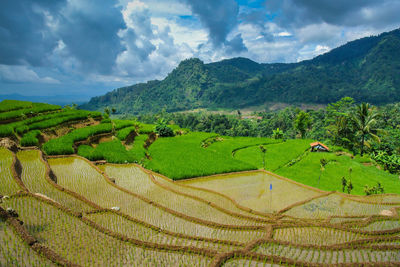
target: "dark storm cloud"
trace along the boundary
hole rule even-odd
[[[114,66],[117,55],[125,49],[121,44],[118,32],[126,27],[120,9],[116,7],[117,1],[111,0],[102,0],[101,3],[96,0],[87,0],[85,1],[73,1],[73,3],[67,6],[63,12],[63,17],[60,23],[58,31],[61,38],[71,55],[79,60],[85,70],[105,74],[110,73],[113,66]]]
[[[267,10],[273,14],[277,14],[275,21],[282,26],[301,27],[305,25],[325,22],[333,25],[348,26],[373,26],[377,27],[388,24],[400,22],[400,16],[398,16],[400,5],[400,1],[396,0],[353,0],[351,1],[345,0],[268,0],[266,2]]]
[[[239,8],[237,2],[233,0],[204,0],[200,1],[196,0],[184,0],[191,8],[193,13],[198,16],[202,24],[208,29],[209,33],[209,37],[214,46],[218,47],[225,43],[227,36],[230,32],[238,23],[238,18]]]
[[[228,54],[233,54],[245,51],[247,51],[247,48],[244,43],[241,34],[237,34],[232,40],[228,41],[227,40],[225,44]]]
[[[43,65],[47,56],[56,46],[58,41],[56,37],[48,27],[49,20],[59,16],[59,9],[67,2],[64,0],[20,0],[16,1],[6,0],[2,0],[0,6],[0,64],[12,65],[27,63],[36,66]]]
[[[124,50],[117,33],[126,27],[120,9],[116,7],[118,0],[104,0],[100,2],[95,0],[69,0],[20,0],[16,1],[4,0],[1,2],[0,15],[0,64],[11,65],[19,65],[44,66],[50,64],[47,60],[57,46],[62,42],[65,56],[75,58],[84,72],[110,73],[118,54]]]

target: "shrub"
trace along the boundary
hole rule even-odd
[[[364,187],[364,191],[366,195],[379,194],[380,194],[384,193],[384,189],[382,185],[381,185],[378,181],[376,186],[374,186],[370,187],[369,185],[365,185]]]
[[[172,129],[165,124],[159,124],[155,126],[155,131],[159,136],[164,137],[170,137],[174,136],[174,133]]]

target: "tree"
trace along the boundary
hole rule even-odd
[[[324,169],[324,168],[328,162],[325,158],[321,158],[320,161],[320,172],[318,180],[318,188],[320,184],[320,180],[322,172]]]
[[[155,132],[161,137],[169,137],[174,136],[174,134],[173,130],[169,127],[164,119],[159,119],[157,124],[155,128]]]
[[[260,145],[259,147],[262,154],[263,162],[263,167],[265,170],[265,154],[267,150],[266,149],[263,145]]]
[[[347,184],[347,181],[345,177],[342,177],[341,182],[342,180],[342,192],[344,192],[346,188]]]
[[[349,180],[347,184],[347,193],[350,194],[353,188],[353,186],[351,180]]]
[[[364,146],[370,146],[368,139],[372,138],[379,141],[379,137],[376,134],[378,130],[375,126],[377,123],[376,118],[378,117],[378,113],[375,108],[376,107],[371,106],[367,103],[361,103],[357,108],[352,118],[355,126],[355,134],[359,137],[360,147],[360,152],[362,157],[364,153]]]
[[[114,114],[116,113],[116,108],[113,107],[111,110],[113,115]]]
[[[354,100],[349,97],[345,97],[334,103],[328,105],[326,109],[326,118],[325,120],[327,124],[326,130],[331,139],[334,144],[351,148],[353,137],[354,139],[353,123],[350,116],[351,110],[353,108]]]
[[[273,130],[273,138],[276,139],[282,139],[283,137],[283,132],[279,127],[275,130]]]
[[[304,138],[307,130],[311,127],[312,120],[311,119],[309,114],[303,111],[300,111],[297,115],[294,124],[295,129],[299,131],[301,135],[301,138]]]

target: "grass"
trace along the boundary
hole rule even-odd
[[[257,137],[235,137],[223,136],[219,136],[219,138],[210,144],[207,148],[208,149],[213,151],[231,155],[231,154],[244,148],[255,146],[259,149],[258,146],[261,145],[266,145],[278,143],[282,143],[282,140],[278,140],[269,138],[261,137],[263,138]],[[253,165],[253,163],[249,162]]]
[[[139,161],[133,155],[129,153],[119,140],[115,140],[101,143],[95,148],[88,146],[80,146],[78,149],[78,154],[91,160],[105,160],[111,163],[130,163]]]
[[[134,144],[132,149],[128,150],[126,148],[121,142],[120,140],[115,140],[101,143],[95,148],[87,145],[83,145],[79,146],[78,151],[78,155],[82,156],[88,159],[93,161],[100,160],[105,160],[110,163],[136,163],[141,161],[145,156],[145,150],[143,146],[144,142],[148,137],[145,135],[140,135],[135,138]]]
[[[0,137],[4,137],[11,136],[14,134],[13,128],[11,126],[7,125],[0,125]]]
[[[77,129],[68,134],[58,138],[50,140],[43,145],[43,149],[47,155],[54,155],[73,154],[74,150],[73,146],[75,142],[84,140],[91,136],[103,133],[107,133],[112,131],[112,127],[111,123],[101,124]]]
[[[229,154],[225,154],[201,147],[202,141],[216,134],[194,132],[183,136],[160,138],[155,141],[149,148],[149,154],[152,159],[144,162],[145,167],[165,175],[170,178],[175,180],[221,173],[255,169],[256,167],[250,164],[235,159]]]
[[[139,133],[142,134],[148,134],[152,132],[154,132],[155,126],[157,126],[153,124],[149,124],[139,123]]]
[[[27,101],[11,100],[4,100],[0,102],[0,112],[4,112],[16,110],[26,108],[28,108],[32,106],[32,102]]]
[[[122,129],[118,131],[116,137],[121,140],[124,141],[128,136],[131,132],[136,131],[136,127],[134,126],[130,126],[132,127],[127,127]]]
[[[34,130],[27,133],[21,138],[20,142],[21,146],[26,146],[24,147],[31,146],[37,146],[39,145],[39,141],[37,137],[37,136],[41,134],[42,133],[38,130]]]
[[[265,156],[265,167],[267,170],[274,171],[282,167],[286,164],[294,160],[305,152],[310,146],[312,140],[302,139],[291,139],[284,142],[279,143],[275,144],[269,144],[264,146],[267,150]],[[263,156],[260,150],[259,146],[250,146],[250,147],[238,150],[236,152],[234,156],[236,159],[256,165],[259,169],[263,169]]]
[[[138,123],[134,121],[122,120],[113,120],[112,123],[114,124],[114,128],[115,130],[119,130],[127,127],[134,126]]]
[[[44,112],[60,110],[62,108],[60,107],[61,106],[42,103],[32,103],[31,107],[15,110],[0,113],[0,121],[13,119],[17,119],[21,118],[25,116],[33,116],[40,113]]]
[[[291,166],[281,168],[276,172],[279,174],[304,184],[319,188],[328,191],[342,191],[342,184],[341,179],[344,177],[352,182],[354,188],[351,192],[352,194],[365,195],[363,189],[366,184],[373,186],[379,181],[385,189],[385,193],[400,193],[400,181],[398,176],[378,169],[374,166],[366,166],[362,163],[366,159],[352,159],[348,156],[345,155],[339,156],[334,153],[321,152],[317,153],[312,153],[310,152],[298,162]],[[318,179],[320,172],[320,160],[323,158],[327,159],[328,163],[325,167],[321,174],[320,182],[318,184]],[[349,169],[353,169],[350,176]]]

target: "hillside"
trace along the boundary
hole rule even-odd
[[[310,139],[275,139],[263,137],[233,137],[201,132],[192,132],[171,124],[176,136],[164,137],[155,134],[156,126],[135,121],[109,119],[107,114],[45,104],[4,99],[0,104],[0,266],[244,266],[279,265],[292,266],[320,266],[354,265],[395,266],[400,265],[399,240],[400,183],[397,176],[377,168],[376,163],[367,157],[360,158],[338,151],[313,153],[309,149]],[[365,184],[373,185],[377,182],[385,188],[385,194],[361,196]],[[353,187],[343,193],[341,176],[349,177]],[[266,147],[266,165],[260,152],[260,144]],[[327,159],[325,167],[320,169],[321,158]]]
[[[92,110],[101,110],[108,106],[116,108],[118,113],[126,113],[139,114],[151,112],[158,112],[164,109],[171,112],[199,108],[240,108],[257,105],[261,105],[267,102],[302,103],[315,103],[324,104],[336,101],[345,96],[353,97],[357,101],[365,101],[375,104],[381,104],[400,101],[400,78],[398,74],[400,69],[400,29],[378,35],[367,37],[350,42],[327,53],[310,60],[289,64],[260,64],[245,58],[235,58],[207,64],[196,58],[182,61],[164,80],[147,82],[117,89],[102,96],[94,97],[80,108]]]

